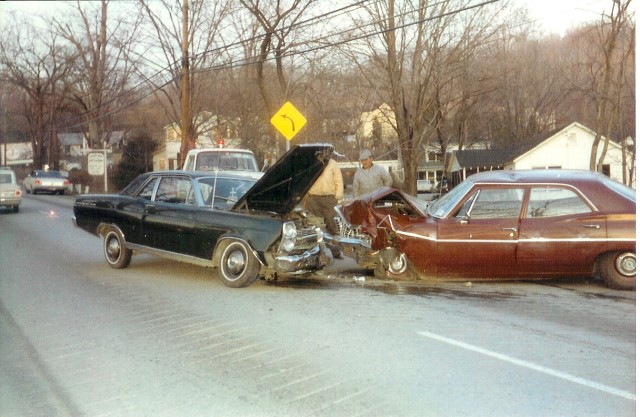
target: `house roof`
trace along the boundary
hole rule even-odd
[[[122,141],[124,137],[124,131],[113,131],[108,134],[108,145],[113,145],[122,142]],[[104,142],[104,137],[105,139],[106,134],[102,134],[102,142]]]
[[[483,167],[500,167],[512,162],[517,158],[535,148],[572,124],[569,124],[555,130],[541,133],[534,136],[527,140],[508,148],[500,149],[473,149],[456,151],[452,162],[457,170],[468,168]]]
[[[63,146],[79,146],[83,144],[84,134],[82,133],[57,133],[59,144]]]
[[[85,137],[85,133],[58,133],[58,140],[61,146],[78,146],[82,145]],[[125,131],[116,131],[108,133],[108,144],[113,145],[122,142],[124,135]],[[104,142],[105,138],[107,135],[106,133],[102,135],[101,143]]]

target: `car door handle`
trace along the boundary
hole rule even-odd
[[[507,231],[515,233],[516,231],[517,233],[517,228],[513,227],[509,228],[502,228],[503,231]]]
[[[145,212],[148,213],[155,213],[156,211],[156,206],[154,205],[147,205],[145,208]]]
[[[584,228],[593,229],[600,229],[601,227],[600,225],[596,224],[587,224],[589,225],[585,225],[581,226]]]

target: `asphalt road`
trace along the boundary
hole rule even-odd
[[[635,293],[603,289],[597,282],[410,284],[378,281],[348,260],[341,260],[320,276],[269,283],[260,280],[246,289],[230,289],[212,278],[210,269],[172,262],[144,255],[134,257],[129,269],[111,270],[103,259],[100,240],[71,226],[71,197],[27,195],[19,213],[0,212],[0,416],[338,416],[634,416],[636,412]]]

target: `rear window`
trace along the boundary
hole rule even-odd
[[[64,178],[60,172],[58,171],[36,171],[35,174],[36,177],[57,178]]]
[[[12,177],[13,177],[11,172],[0,172],[0,184],[10,184],[14,182]]]
[[[534,218],[540,217],[544,218],[578,214],[592,212],[591,208],[572,190],[558,187],[538,187],[532,188],[527,211],[527,217]]]

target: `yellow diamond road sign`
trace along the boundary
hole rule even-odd
[[[291,140],[300,130],[306,123],[306,119],[290,102],[286,102],[271,119],[272,124],[287,140]]]

